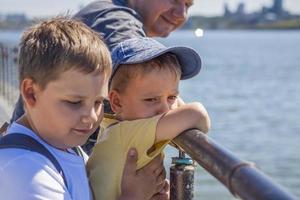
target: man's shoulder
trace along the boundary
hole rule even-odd
[[[121,10],[119,11],[135,12],[134,10],[128,7],[127,3],[123,3],[123,1],[117,0],[99,0],[90,3],[81,9],[75,16],[75,17],[79,17],[83,15],[94,13],[100,14],[98,13],[104,13],[112,11],[117,12],[115,11]]]

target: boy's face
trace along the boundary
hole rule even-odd
[[[101,73],[96,74],[96,73],[85,74],[79,71],[73,70],[68,70],[60,75],[58,79],[49,82],[44,90],[41,90],[38,85],[34,85],[34,102],[26,106],[26,115],[29,116],[31,123],[31,128],[41,136],[45,141],[54,146],[61,149],[64,149],[84,144],[88,138],[96,129],[103,117],[103,100],[107,95],[107,83],[108,79]]]
[[[164,113],[168,111],[177,107],[177,101],[179,81],[174,74],[167,70],[162,69],[160,70],[155,70],[142,76],[138,76],[132,80],[130,80],[126,89],[119,96],[120,109],[119,111],[121,120],[131,120],[152,117],[156,115]]]

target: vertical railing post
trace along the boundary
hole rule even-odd
[[[2,43],[0,45],[0,53],[1,61],[0,65],[1,63],[0,70],[0,95],[2,95],[3,97],[4,93],[4,62],[5,64],[4,57],[4,47]]]
[[[18,93],[18,76],[17,71],[18,71],[17,67],[18,57],[18,48],[16,47],[10,47],[1,43],[0,44],[0,95],[3,99],[9,103],[14,103],[17,97]]]
[[[5,49],[5,64],[4,77],[5,77],[4,81],[5,91],[4,95],[6,102],[8,99],[9,92],[8,89],[8,77],[9,61],[9,47],[6,46]]]
[[[194,198],[194,171],[195,169],[193,161],[191,158],[186,158],[184,152],[180,150],[179,151],[179,157],[173,157],[172,160],[172,165],[170,168],[170,199],[173,200],[193,200]]]

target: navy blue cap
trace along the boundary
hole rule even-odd
[[[111,78],[113,77],[116,71],[121,64],[137,64],[145,62],[157,57],[165,53],[173,53],[177,58],[181,67],[182,72],[181,77],[182,80],[191,78],[198,74],[201,68],[201,59],[196,51],[188,47],[179,46],[171,47],[167,47],[157,41],[153,39],[144,37],[134,38],[126,40],[116,45],[112,50],[111,54],[113,66],[112,74]]]

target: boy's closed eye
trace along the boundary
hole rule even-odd
[[[84,101],[80,100],[74,101],[70,100],[65,100],[66,103],[72,105],[76,105],[78,106],[84,103],[82,102]],[[93,103],[97,106],[102,105],[103,104],[103,100],[97,100]]]
[[[69,100],[65,100],[66,103],[73,105],[79,105],[83,102],[80,100],[75,101]]]

